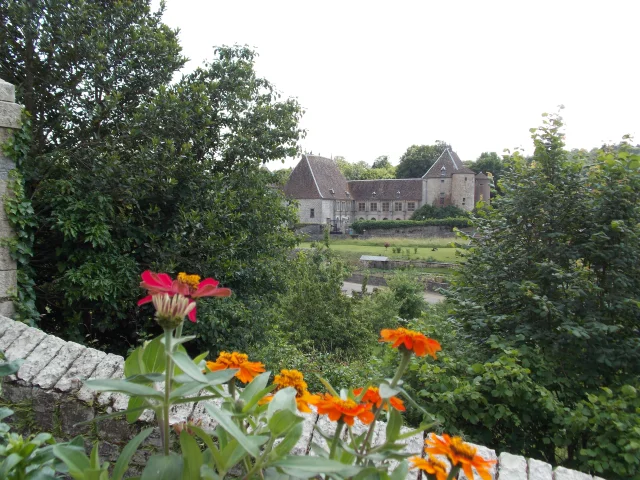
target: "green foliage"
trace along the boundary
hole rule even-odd
[[[424,290],[424,286],[412,277],[404,273],[399,273],[391,277],[387,282],[389,287],[398,305],[398,316],[404,319],[411,319],[420,317],[421,313],[426,308],[426,303],[423,296]]]
[[[616,478],[638,478],[640,471],[640,399],[637,388],[625,384],[614,393],[609,387],[596,394],[588,394],[586,400],[581,401],[566,419],[566,423],[569,436],[575,439],[575,464],[588,466],[590,470],[602,474],[614,474]]]
[[[411,145],[401,157],[398,165],[396,168],[396,178],[421,178],[435,162],[445,149],[450,147],[446,142],[436,141],[435,145]]]
[[[453,205],[448,205],[444,207],[438,207],[428,204],[424,204],[413,213],[410,219],[417,221],[431,219],[456,218],[463,218],[468,217],[469,213]]]
[[[435,218],[417,221],[415,220],[366,221],[357,221],[352,224],[352,228],[358,233],[363,233],[365,230],[380,229],[392,230],[393,229],[412,228],[424,226],[440,226],[466,228],[472,225],[471,221],[467,218],[461,217],[463,218]]]
[[[352,163],[341,157],[336,157],[335,160],[341,172],[347,180],[363,180],[386,179],[395,178],[395,168],[389,162],[378,159],[372,168],[369,164],[363,161]]]
[[[465,255],[465,261],[452,292],[452,312],[467,337],[483,354],[480,364],[496,358],[482,346],[490,342],[518,352],[521,364],[530,371],[528,382],[543,402],[550,394],[560,409],[570,413],[583,408],[584,395],[597,395],[603,387],[615,389],[635,383],[640,373],[640,340],[637,334],[640,323],[640,306],[637,301],[640,281],[640,206],[637,201],[640,191],[640,157],[624,148],[600,151],[597,164],[587,166],[568,157],[563,147],[560,117],[553,115],[546,117],[542,127],[533,130],[535,153],[530,161],[515,152],[501,182],[504,194],[490,207],[481,208],[476,216],[477,233]],[[559,417],[539,415],[540,423],[529,430],[513,421],[525,452],[545,451],[543,455],[552,462],[561,461],[587,471],[597,464],[605,470],[603,476],[614,476],[623,455],[610,464],[601,449],[595,457],[578,456],[581,448],[598,440],[599,426],[567,440],[563,422]],[[502,441],[493,433],[485,444],[493,445]],[[632,445],[635,433],[631,428],[625,441]],[[628,472],[636,468],[633,463],[627,463]],[[565,457],[555,455],[561,451],[567,452]]]
[[[0,5],[1,33],[2,77],[17,85],[18,101],[24,103],[32,119],[33,142],[20,167],[25,179],[25,195],[32,200],[34,212],[33,278],[42,328],[78,341],[96,341],[122,352],[147,332],[156,333],[148,317],[139,317],[135,304],[138,294],[139,272],[147,268],[172,272],[195,271],[217,278],[230,287],[245,306],[252,304],[251,298],[280,290],[287,251],[295,245],[295,237],[288,227],[295,220],[295,211],[273,187],[274,177],[262,164],[296,154],[301,108],[294,100],[282,100],[272,84],[254,74],[255,53],[244,47],[217,48],[214,60],[170,85],[175,72],[184,64],[175,32],[161,22],[162,12],[150,12],[150,1],[107,4],[81,2],[37,1],[26,4],[11,2]]]
[[[499,180],[503,177],[506,165],[502,158],[500,158],[496,152],[483,152],[474,163],[473,161],[468,167],[476,173],[476,174],[481,172],[486,174],[490,173],[493,177],[494,186],[497,192],[501,194],[502,190],[500,189]]]

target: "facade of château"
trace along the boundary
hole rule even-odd
[[[299,204],[299,222],[309,224],[330,224],[342,230],[355,221],[364,220],[402,220],[409,219],[415,210],[426,203],[441,207],[453,205],[464,210],[471,211],[479,200],[489,201],[490,186],[488,177],[481,173],[477,175],[471,170],[464,166],[456,153],[447,148],[422,178],[408,179],[360,180],[347,181],[339,170],[337,164],[331,159],[310,155],[303,155],[301,160],[292,172],[284,190],[287,197],[297,200]]]

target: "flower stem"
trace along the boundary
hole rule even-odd
[[[391,387],[395,387],[402,376],[405,372],[410,362],[412,355],[411,351],[406,349],[402,351],[402,356],[401,361],[391,383]]]
[[[366,448],[367,448],[368,444],[371,440],[372,435],[374,431],[377,420],[382,410],[383,410],[384,402],[375,410],[374,418],[370,425],[365,438],[361,446],[360,455],[364,454]]]
[[[163,409],[163,432],[163,452],[166,457],[170,454],[169,447],[169,421],[170,399],[171,383],[172,379],[173,367],[171,357],[173,345],[172,347],[173,330],[165,329],[164,332],[166,365],[165,374],[165,387]]]
[[[460,464],[456,464],[458,465],[453,466],[447,478],[447,480],[455,480],[457,477],[460,470],[461,469]]]
[[[341,419],[337,422],[336,429],[332,442],[329,455],[329,459],[333,459],[340,435],[341,434],[344,423],[345,422]]]

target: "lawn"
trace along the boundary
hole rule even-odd
[[[424,260],[445,263],[457,263],[460,258],[455,256],[456,249],[449,247],[413,246],[403,246],[401,254],[393,253],[392,247],[386,248],[382,245],[368,245],[364,244],[359,240],[341,240],[330,243],[330,248],[341,255],[348,263],[352,264],[357,263],[362,255],[370,255],[385,256],[392,260]],[[305,242],[300,244],[300,248],[311,248],[311,243]]]

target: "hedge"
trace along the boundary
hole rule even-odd
[[[381,229],[396,229],[411,228],[427,226],[442,226],[464,228],[472,225],[471,221],[467,218],[462,218],[459,217],[455,218],[431,219],[420,221],[406,220],[370,221],[362,221],[354,222],[352,225],[353,230],[358,233],[362,233],[364,230]]]

